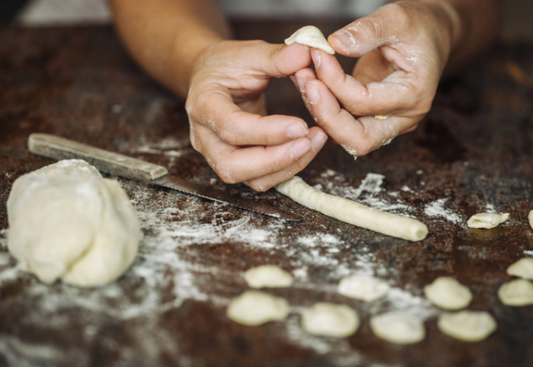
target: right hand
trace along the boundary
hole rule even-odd
[[[224,182],[230,184],[243,182],[255,190],[264,191],[290,178],[306,167],[324,145],[328,137],[321,127],[309,128],[303,120],[294,116],[274,115],[267,116],[265,104],[264,92],[271,78],[291,76],[310,65],[311,59],[309,49],[305,46],[294,44],[290,46],[269,44],[262,41],[221,41],[214,44],[201,53],[194,64],[186,106],[190,125],[190,137],[192,146],[204,156],[208,163]]]

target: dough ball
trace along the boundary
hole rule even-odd
[[[454,313],[445,313],[440,315],[438,321],[438,328],[445,334],[458,340],[473,342],[483,340],[496,330],[497,325],[493,317],[488,312],[464,311]]]
[[[533,304],[533,283],[523,279],[517,279],[504,284],[500,287],[498,291],[498,295],[500,299],[505,305],[512,306],[525,306]]]
[[[491,229],[506,221],[509,217],[509,213],[502,214],[480,213],[481,214],[476,214],[469,219],[467,223],[468,227],[473,228],[478,228]]]
[[[246,282],[250,287],[257,288],[268,287],[273,288],[288,287],[293,283],[293,278],[290,273],[287,272],[275,265],[264,265],[256,267],[250,269],[245,272],[244,277]]]
[[[59,279],[71,284],[87,287],[104,285],[116,279],[130,266],[136,255],[141,234],[140,225],[136,212],[125,193],[116,181],[104,179],[96,169],[83,160],[64,160],[22,176],[14,182],[7,204],[10,230],[8,236],[8,249],[13,256],[18,259],[26,270],[35,274],[42,282],[51,283]]]
[[[286,318],[289,311],[288,303],[284,299],[265,293],[258,291],[247,291],[231,301],[227,309],[227,316],[232,320],[238,323],[251,326],[260,325],[272,321],[282,320]]]
[[[525,279],[533,279],[533,258],[523,258],[515,262],[506,270],[509,275],[519,277]]]
[[[439,277],[431,284],[424,288],[424,293],[427,299],[431,301],[434,304],[444,309],[455,310],[466,307],[472,301],[472,295],[469,289],[461,284],[455,279],[447,277]]]
[[[342,279],[338,286],[338,292],[344,296],[369,302],[376,300],[385,296],[388,292],[390,287],[386,282],[371,276],[363,275],[354,275]]]
[[[328,303],[317,303],[302,312],[302,326],[304,330],[310,334],[324,336],[335,337],[340,338],[349,336],[355,333],[359,325],[359,318],[357,312],[353,309],[347,306]]]
[[[319,49],[325,52],[333,55],[335,52],[328,42],[323,34],[317,27],[309,25],[303,27],[298,30],[285,40],[285,43],[288,45],[295,43],[299,43],[310,47]]]
[[[401,312],[395,311],[372,317],[370,321],[371,328],[375,335],[384,340],[397,344],[411,344],[416,343],[424,339],[425,335],[425,329],[422,321],[419,319],[409,314]]]

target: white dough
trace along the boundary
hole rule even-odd
[[[272,288],[285,287],[289,287],[293,281],[293,277],[287,272],[275,265],[263,265],[256,267],[252,268],[246,271],[244,275],[245,280],[250,287],[257,288],[268,287]]]
[[[391,236],[413,241],[419,241],[424,239],[427,235],[428,231],[426,226],[422,223],[413,219],[377,210],[344,198],[324,193],[308,185],[299,176],[295,176],[290,179],[276,186],[276,190],[292,199],[302,205],[319,212],[345,222]]]
[[[340,338],[349,336],[355,333],[359,325],[359,318],[357,312],[348,306],[328,303],[315,303],[312,307],[303,311],[302,316],[302,326],[304,330],[310,334]]]
[[[445,334],[449,336],[463,341],[474,342],[483,340],[496,330],[497,325],[493,317],[488,312],[465,311],[467,310],[455,313],[445,313],[440,315],[438,321],[438,328]]]
[[[353,276],[346,277],[341,280],[338,286],[338,292],[344,296],[369,302],[376,300],[385,296],[388,292],[390,288],[386,282],[368,275],[351,275]]]
[[[285,40],[285,44],[289,45],[294,43],[298,43],[315,48],[319,49],[325,52],[333,55],[335,52],[328,42],[323,34],[317,27],[309,25],[303,27],[298,30]]]
[[[397,344],[411,344],[416,343],[424,339],[425,335],[425,330],[423,322],[419,319],[409,314],[401,312],[395,311],[372,317],[370,321],[371,328],[375,335],[384,340]]]
[[[498,291],[498,295],[500,299],[505,305],[512,306],[525,306],[533,304],[533,284],[527,280],[521,279],[517,279],[504,284],[500,287]]]
[[[512,264],[507,270],[507,273],[512,276],[515,276],[520,278],[533,280],[533,258],[523,258]]]
[[[508,213],[501,214],[483,213],[473,215],[467,222],[468,227],[473,228],[478,228],[491,229],[506,221],[509,217]]]
[[[247,291],[231,301],[227,309],[227,316],[232,320],[238,323],[251,326],[260,325],[272,321],[282,320],[286,318],[289,311],[288,303],[284,299],[265,293],[258,291]]]
[[[472,294],[468,288],[462,285],[455,279],[447,277],[439,277],[432,283],[424,288],[424,293],[427,299],[429,300],[434,304],[444,309],[455,310],[466,307],[472,299]]]
[[[130,266],[136,255],[141,234],[140,225],[136,212],[125,193],[116,181],[104,179],[96,169],[83,160],[64,160],[20,177],[14,183],[7,204],[10,229],[8,236],[8,247],[11,254],[20,261],[26,270],[33,273],[43,282],[50,283],[58,279],[79,286],[87,287],[104,285],[116,279]]]
[[[530,226],[533,228],[533,210],[531,210],[528,216]]]

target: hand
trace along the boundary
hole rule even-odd
[[[335,57],[316,49],[311,52],[316,71],[307,68],[298,72],[293,80],[297,85],[309,110],[319,126],[323,127],[329,135],[354,156],[364,155],[391,141],[396,136],[413,130],[430,109],[440,77],[446,65],[451,50],[453,10],[448,4],[405,1],[384,6],[369,16],[358,20],[331,35],[328,40],[337,53],[351,57],[360,57],[352,75],[346,75]]]
[[[262,41],[221,41],[214,44],[203,52],[195,62],[186,107],[190,124],[191,145],[204,156],[208,163],[224,182],[229,183],[243,182],[257,191],[264,191],[281,182],[286,180],[305,168],[323,146],[328,137],[320,127],[308,128],[303,120],[292,116],[272,115],[268,117],[266,113],[264,91],[272,77],[282,77],[294,75],[298,70],[308,67],[311,62],[309,50],[306,46],[295,44],[290,46],[269,44]]]

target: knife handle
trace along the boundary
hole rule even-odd
[[[94,147],[54,135],[41,133],[34,133],[29,136],[28,141],[29,150],[34,154],[58,160],[65,159],[82,159],[94,166],[100,171],[126,178],[145,181],[151,181],[166,175],[168,172],[165,167]]]

